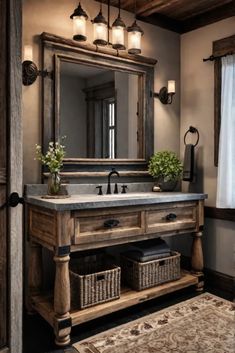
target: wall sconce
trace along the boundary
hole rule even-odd
[[[49,76],[49,72],[46,70],[38,70],[36,64],[32,61],[33,57],[32,46],[26,45],[24,48],[24,60],[22,64],[22,79],[23,85],[28,86],[34,83],[36,80],[38,76],[44,77]]]
[[[168,83],[168,87],[162,87],[159,92],[160,93],[154,93],[153,97],[159,98],[162,104],[171,104],[173,100],[173,97],[175,93],[175,81],[173,80],[169,80]]]
[[[73,39],[77,41],[85,41],[87,40],[86,33],[86,22],[88,18],[87,14],[86,13],[81,6],[81,5],[80,1],[79,4],[77,8],[75,9],[73,13],[70,17],[73,21]]]

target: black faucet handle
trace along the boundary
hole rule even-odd
[[[118,187],[117,183],[115,183],[114,192],[114,194],[118,194]]]
[[[103,195],[102,189],[102,185],[100,185],[95,188],[98,189],[99,189],[98,195]]]
[[[121,192],[122,194],[126,193],[126,189],[128,189],[128,186],[123,184],[121,187],[122,187],[122,191]]]

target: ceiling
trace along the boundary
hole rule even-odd
[[[165,28],[172,30],[179,33],[184,33],[189,31],[206,25],[235,15],[235,0],[137,0],[136,8],[137,18],[143,21]],[[131,12],[135,12],[135,0],[121,0],[121,8]],[[119,0],[110,0],[110,6],[118,7]],[[108,0],[103,0],[102,3],[108,3]],[[96,0],[100,2],[100,0]]]

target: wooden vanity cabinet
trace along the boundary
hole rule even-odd
[[[189,201],[171,202],[148,205],[80,210],[58,211],[28,203],[27,207],[28,219],[28,230],[30,246],[29,275],[29,282],[30,306],[44,317],[54,329],[57,345],[64,346],[70,342],[71,327],[104,315],[177,290],[194,285],[199,292],[203,289],[203,258],[201,241],[204,219],[203,209],[204,205],[204,199]],[[120,299],[82,310],[70,311],[70,294],[69,267],[70,253],[128,243],[158,237],[172,236],[178,234],[193,234],[192,249],[192,269],[191,273],[182,271],[181,279],[139,292],[127,288],[123,289]],[[42,293],[42,280],[43,276],[42,259],[42,246],[53,251],[56,270],[55,277],[54,293]]]

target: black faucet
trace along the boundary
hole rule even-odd
[[[117,172],[115,168],[112,168],[111,172],[108,174],[108,181],[107,190],[106,194],[110,194],[112,193],[111,190],[110,179],[112,175],[118,175],[116,176],[120,177],[119,173]]]

